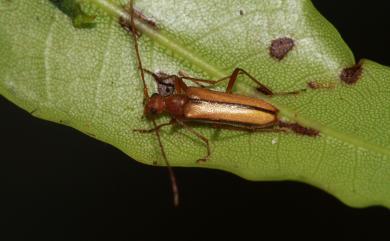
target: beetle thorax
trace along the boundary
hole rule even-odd
[[[165,97],[165,104],[166,112],[168,112],[172,117],[177,118],[183,118],[184,116],[184,107],[185,105],[188,101],[188,97],[185,95],[170,95],[172,96]]]

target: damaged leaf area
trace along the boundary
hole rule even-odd
[[[281,60],[285,57],[290,50],[294,47],[294,43],[293,39],[286,37],[282,37],[284,38],[280,38],[273,40],[272,41],[270,49],[270,56],[280,61]]]
[[[237,1],[233,2],[203,0],[195,1],[163,1],[139,0],[134,3],[138,12],[136,24],[142,61],[145,68],[152,71],[176,74],[180,71],[198,78],[217,79],[227,76],[237,67],[243,68],[275,92],[282,92],[307,89],[295,95],[266,97],[255,91],[256,87],[246,76],[240,76],[233,92],[264,99],[279,108],[279,118],[287,123],[299,123],[287,127],[310,132],[302,136],[291,132],[251,132],[211,128],[208,124],[194,126],[194,129],[209,139],[211,150],[210,160],[204,163],[195,162],[206,153],[205,144],[180,127],[167,127],[161,128],[161,137],[168,158],[172,166],[215,168],[231,172],[250,180],[293,180],[307,183],[327,191],[349,205],[356,207],[375,205],[390,207],[390,95],[390,68],[363,59],[356,66],[353,55],[333,26],[322,17],[308,0],[276,1]],[[74,28],[74,19],[59,5],[64,1],[0,1],[0,94],[37,117],[70,126],[116,147],[142,163],[165,166],[155,135],[138,133],[132,130],[152,128],[152,124],[143,115],[143,88],[136,62],[133,41],[125,29],[130,16],[122,9],[128,1],[100,0],[76,1],[85,16],[94,16],[94,28],[86,29]],[[147,83],[151,92],[156,92],[157,88],[151,77],[147,75]],[[167,116],[156,120],[160,123],[168,121]],[[223,90],[224,82],[214,89]]]

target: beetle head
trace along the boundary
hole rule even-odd
[[[149,99],[145,106],[144,111],[145,116],[146,116],[149,118],[153,118],[161,114],[165,111],[166,105],[165,107],[165,102],[164,97],[159,94],[155,93],[149,98]]]

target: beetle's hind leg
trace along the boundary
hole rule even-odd
[[[190,127],[183,122],[179,120],[176,120],[176,122],[188,131],[195,135],[197,137],[205,143],[207,149],[207,153],[204,157],[197,160],[196,162],[198,163],[202,162],[206,162],[209,158],[211,154],[210,143],[209,145],[209,140],[205,137]]]

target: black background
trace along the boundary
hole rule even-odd
[[[1,136],[0,187],[1,192],[0,221],[0,240],[174,240],[225,239],[231,237],[238,239],[261,239],[268,235],[272,237],[324,239],[344,238],[348,240],[390,240],[390,211],[381,207],[358,209],[351,208],[322,191],[304,184],[289,182],[250,182],[228,173],[214,170],[182,168],[175,168],[181,191],[181,207],[173,209],[167,169],[143,165],[131,159],[113,147],[95,140],[70,128],[37,119],[0,97],[1,119]],[[385,1],[337,1],[317,0],[313,2],[321,13],[335,25],[358,59],[365,58],[390,66],[390,46],[388,8]]]

